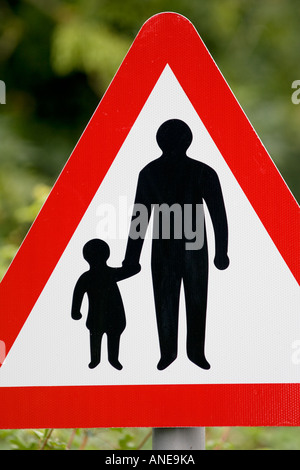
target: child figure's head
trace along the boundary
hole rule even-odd
[[[110,250],[108,245],[105,241],[98,239],[93,239],[86,243],[83,249],[83,255],[85,259],[90,265],[91,267],[104,266],[110,255]]]

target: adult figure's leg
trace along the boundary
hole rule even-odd
[[[161,354],[161,358],[157,366],[160,371],[169,366],[177,358],[179,302],[181,282],[182,277],[177,264],[169,260],[156,258],[152,259],[152,274],[154,295],[159,341]]]
[[[187,355],[192,362],[204,369],[209,369],[210,366],[205,357],[205,344],[206,322],[207,297],[208,279],[208,259],[206,245],[202,250],[196,251],[187,251],[185,257],[183,280],[186,308],[187,330]]]

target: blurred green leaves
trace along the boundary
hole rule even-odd
[[[94,428],[92,429],[63,429],[9,430],[0,430],[0,450],[133,450],[152,450],[152,428]],[[259,427],[217,427],[213,428],[206,428],[206,450],[299,450],[299,428],[277,428],[271,427],[267,428]]]
[[[46,429],[42,430],[38,429],[34,430],[0,430],[0,450],[151,450],[151,439],[152,431],[148,428],[102,428],[96,429]]]
[[[104,92],[127,52],[130,46],[130,42],[127,38],[117,34],[104,25],[98,24],[94,22],[84,22],[76,20],[60,24],[56,29],[53,36],[52,51],[52,63],[54,71],[59,75],[66,75],[76,71],[84,72],[89,78],[89,82],[94,89],[96,93]]]

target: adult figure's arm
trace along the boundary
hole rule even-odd
[[[227,268],[229,264],[229,259],[227,254],[228,250],[228,228],[226,211],[221,187],[217,173],[212,168],[207,168],[207,172],[204,181],[204,198],[210,214],[213,226],[215,238],[215,254],[214,263],[217,268],[222,270]]]
[[[131,271],[139,270],[140,267],[139,262],[142,249],[152,210],[150,199],[149,177],[144,169],[140,172],[138,180],[133,212],[131,220],[126,252],[122,267]]]

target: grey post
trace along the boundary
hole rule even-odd
[[[179,427],[177,428],[153,428],[152,441],[152,450],[205,450],[205,427],[195,427],[191,428],[183,427]]]

